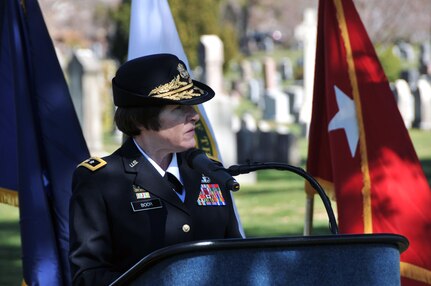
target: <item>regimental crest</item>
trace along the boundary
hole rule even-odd
[[[202,175],[201,180],[201,184],[207,184],[211,182],[211,179],[203,174]]]

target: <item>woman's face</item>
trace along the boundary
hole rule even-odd
[[[199,120],[199,116],[193,106],[183,105],[168,105],[164,107],[159,115],[160,129],[157,131],[153,131],[153,139],[160,149],[162,149],[168,152],[181,152],[191,148],[195,147],[195,141],[194,137],[195,133],[195,123]]]

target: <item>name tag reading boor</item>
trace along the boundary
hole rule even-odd
[[[137,201],[131,202],[131,205],[134,212],[149,210],[153,209],[162,208],[162,205],[160,199],[156,198],[154,199],[142,201]]]

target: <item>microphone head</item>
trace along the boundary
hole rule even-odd
[[[185,152],[185,158],[187,163],[189,167],[193,169],[194,168],[193,164],[193,160],[194,160],[196,156],[201,155],[203,155],[202,154],[206,156],[205,152],[199,149],[195,148],[191,148]]]
[[[239,190],[239,185],[237,181],[230,175],[220,162],[214,160],[207,156],[205,152],[201,150],[196,148],[192,148],[185,152],[185,158],[187,163],[189,167],[197,171],[201,172],[205,175],[209,177],[216,182],[223,188],[227,190],[235,191]]]

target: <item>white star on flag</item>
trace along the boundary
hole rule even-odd
[[[344,129],[347,139],[352,158],[354,157],[359,140],[359,136],[357,120],[355,105],[354,101],[336,86],[334,85],[335,94],[338,107],[339,110],[331,120],[328,126],[328,132],[339,129]]]

